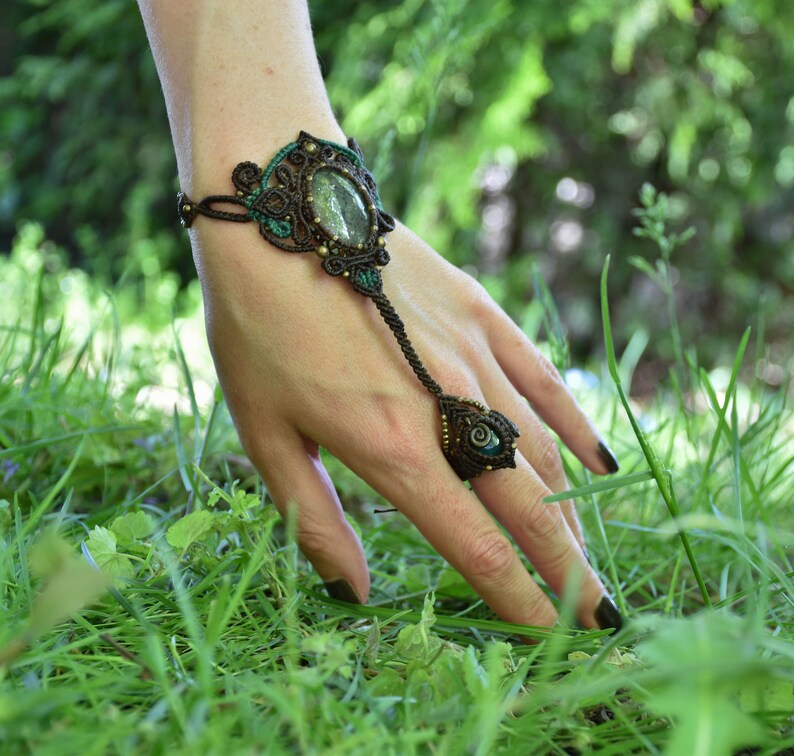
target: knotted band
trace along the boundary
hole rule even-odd
[[[236,194],[209,196],[197,203],[181,192],[178,196],[178,208],[182,226],[189,227],[198,215],[234,222],[257,222],[261,236],[271,244],[287,252],[315,252],[327,274],[347,278],[356,291],[372,300],[396,339],[413,372],[425,388],[438,399],[441,414],[442,446],[445,458],[463,481],[487,471],[515,466],[515,440],[520,434],[515,424],[502,414],[472,399],[446,394],[428,372],[407,336],[404,324],[383,291],[381,270],[390,260],[384,236],[395,228],[395,221],[382,207],[375,181],[365,166],[362,153],[353,138],[344,146],[300,132],[297,140],[278,151],[264,171],[254,162],[239,163],[231,175]],[[220,205],[241,207],[240,211],[219,210]]]

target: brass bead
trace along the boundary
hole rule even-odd
[[[316,152],[317,150],[317,146],[315,143],[311,142],[306,142],[304,145],[304,149],[307,153],[312,154]]]
[[[447,416],[446,414],[442,414],[441,417],[442,420],[447,420]]]
[[[517,444],[516,443],[512,443],[511,446],[511,448],[515,450],[517,448]]]
[[[190,204],[185,204],[183,207],[183,211],[188,212],[189,212],[193,209],[192,208]]]
[[[328,256],[329,252],[328,248],[324,245],[320,245],[314,250],[319,257],[324,258]]]
[[[375,205],[371,204],[368,207],[368,208],[370,211],[374,211],[376,209]]]
[[[332,238],[332,241],[337,242],[339,239],[338,235],[334,235]]]
[[[385,247],[386,243],[385,238],[381,236],[379,236],[376,241],[377,245],[381,247]]]
[[[236,196],[240,197],[244,196],[244,192],[240,190],[239,189],[236,193]]]
[[[361,243],[357,244],[357,249],[361,250],[365,246]]]
[[[492,471],[493,469],[493,467],[491,465],[487,465],[485,469],[487,470],[485,471]]]
[[[307,202],[312,203],[313,201],[313,195],[308,195],[306,199],[307,199]]]
[[[315,217],[313,220],[314,223],[319,224],[321,220],[320,217]]]
[[[344,271],[341,275],[345,278],[349,278],[350,276],[350,272],[348,271]]]
[[[375,267],[376,270],[381,271],[383,268],[383,266],[377,265]]]

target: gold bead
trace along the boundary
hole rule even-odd
[[[334,235],[332,238],[333,243],[334,242],[337,242],[339,239],[338,235]]]
[[[349,278],[350,276],[350,272],[348,271],[344,271],[341,275],[345,278]]]
[[[311,142],[306,142],[304,145],[304,149],[307,153],[312,154],[316,152],[317,150],[317,146],[315,143]]]
[[[491,465],[487,465],[485,469],[487,470],[485,471],[492,471],[493,469],[493,467]]]
[[[314,223],[319,224],[321,220],[320,217],[315,217],[313,220]]]
[[[375,205],[371,204],[368,207],[368,208],[370,211],[374,211],[376,209]]]
[[[236,196],[240,197],[244,196],[244,192],[240,190],[239,189],[236,193]]]
[[[442,420],[447,420],[447,416],[446,414],[442,414],[441,417]]]
[[[329,252],[328,248],[324,245],[320,245],[314,250],[319,257],[324,258],[328,256]]]
[[[312,203],[313,201],[313,197],[312,195],[308,195],[306,199],[307,199],[307,202]]]
[[[190,212],[192,208],[190,204],[185,204],[183,207],[183,211],[188,212]]]
[[[381,247],[385,247],[386,243],[385,238],[381,236],[379,236],[376,241],[377,245]]]
[[[517,444],[516,443],[512,443],[511,446],[511,448],[515,450],[517,448]]]
[[[383,268],[383,266],[377,265],[375,267],[376,270],[381,271]]]
[[[357,244],[357,249],[361,250],[365,246],[361,243]]]

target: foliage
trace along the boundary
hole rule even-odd
[[[794,146],[794,106],[787,77],[794,63],[794,5],[766,0],[627,0],[556,2],[549,0],[408,0],[385,2],[312,3],[317,42],[332,99],[348,131],[359,136],[380,181],[386,203],[457,264],[467,266],[518,319],[533,293],[532,262],[554,290],[576,355],[599,349],[597,280],[606,254],[647,260],[655,255],[651,246],[628,237],[636,192],[648,180],[667,192],[671,222],[698,228],[697,237],[679,250],[669,264],[678,285],[679,328],[687,342],[699,341],[704,365],[727,360],[732,334],[743,329],[762,303],[771,352],[758,372],[776,384],[787,367],[793,310],[782,306],[794,282]],[[86,0],[14,0],[0,8],[0,23],[8,42],[0,51],[0,244],[9,246],[15,219],[33,219],[82,266],[109,281],[124,274],[150,285],[172,269],[181,283],[191,276],[190,259],[174,217],[175,166],[159,87],[135,3],[107,0],[100,8]],[[620,264],[614,274],[620,291],[618,343],[626,343],[633,333],[656,331],[665,318],[664,296],[637,271]],[[677,347],[662,336],[649,344],[653,357],[668,365]],[[637,388],[650,395],[661,370],[649,361],[649,374]]]
[[[130,293],[119,286],[105,310],[90,303],[108,301],[95,282],[63,266],[63,257],[33,228],[24,229],[10,258],[1,258],[0,411],[0,751],[12,753],[249,753],[417,753],[705,753],[726,756],[742,748],[769,755],[794,746],[793,572],[786,548],[794,536],[790,490],[794,420],[783,393],[737,379],[749,340],[738,340],[734,370],[705,372],[685,350],[685,376],[673,373],[670,389],[642,408],[628,403],[634,427],[620,419],[620,398],[609,382],[584,397],[624,463],[620,477],[594,483],[572,456],[565,461],[589,538],[591,559],[632,621],[618,637],[570,626],[564,605],[560,626],[549,630],[500,623],[410,525],[393,515],[373,515],[380,503],[332,459],[327,460],[344,502],[356,502],[374,584],[370,606],[353,606],[327,598],[241,454],[228,418],[212,391],[202,396],[200,371],[207,359],[185,335],[200,316],[195,300],[182,300],[175,329],[131,308],[120,328],[114,318]],[[164,384],[172,365],[181,364],[174,413],[141,384]],[[610,347],[609,369],[627,391],[633,381],[633,362],[625,353],[618,362]],[[663,218],[661,197],[647,193],[643,219]],[[552,300],[534,323],[560,333]],[[80,308],[93,314],[83,329],[67,326],[67,316]],[[105,594],[91,601],[107,584],[95,565],[114,580]],[[679,510],[665,510],[673,486]],[[140,360],[140,341],[147,343],[151,361]],[[661,232],[660,247],[670,247],[671,237]],[[74,279],[66,294],[56,283]],[[662,257],[651,269],[665,271]]]

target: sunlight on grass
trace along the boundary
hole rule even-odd
[[[623,465],[619,477],[594,481],[566,451],[565,464],[589,537],[591,558],[629,616],[628,627],[617,636],[570,626],[532,628],[500,622],[401,516],[372,514],[381,504],[360,481],[329,459],[337,486],[364,537],[373,580],[371,605],[353,606],[327,598],[317,577],[301,557],[239,446],[215,385],[195,296],[172,304],[178,315],[150,317],[128,288],[105,293],[42,250],[42,240],[27,229],[10,259],[1,258],[0,439],[0,739],[4,752],[240,753],[266,738],[272,752],[371,754],[374,742],[382,752],[496,753],[630,752],[728,754],[750,745],[768,754],[794,746],[794,636],[791,485],[794,420],[784,391],[769,392],[745,369],[752,340],[737,334],[735,361],[720,372],[701,370],[694,350],[682,344],[671,378],[650,403],[630,397],[632,367],[642,358],[642,337],[618,354],[609,325],[606,269],[603,284],[607,366],[591,365],[598,387],[576,390],[617,449]],[[552,298],[538,278],[543,310],[535,313],[546,351],[563,364],[568,355]]]

